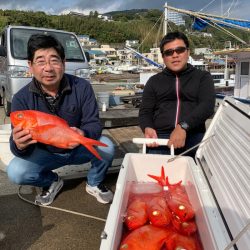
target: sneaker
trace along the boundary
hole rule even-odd
[[[105,204],[112,202],[113,198],[113,194],[107,187],[102,184],[100,184],[97,186],[91,186],[87,184],[86,187],[86,192],[95,197],[96,197],[98,202]]]
[[[40,205],[50,205],[63,186],[63,181],[58,175],[58,180],[52,183],[50,187],[48,188],[43,188],[43,190],[41,194],[37,195],[35,200],[35,204]]]

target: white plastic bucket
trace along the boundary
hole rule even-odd
[[[107,109],[109,108],[109,99],[110,93],[108,92],[97,92],[96,95],[98,106],[99,110],[102,110],[103,104],[105,104]]]
[[[0,170],[5,171],[6,169],[6,167],[13,158],[15,156],[11,153],[9,145],[9,139],[11,132],[11,124],[3,124],[5,125],[0,125],[0,162]]]

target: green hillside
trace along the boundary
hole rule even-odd
[[[127,40],[139,40],[142,45],[139,50],[145,52],[151,47],[158,46],[162,36],[162,22],[163,12],[155,9],[135,9],[133,10],[117,11],[106,13],[104,14],[112,16],[113,20],[110,22],[104,21],[98,18],[98,12],[91,12],[89,16],[59,15],[48,15],[43,12],[39,12],[11,10],[0,10],[0,29],[4,28],[7,24],[16,25],[22,25],[60,29],[74,32],[79,35],[88,35],[92,38],[96,39],[99,43],[123,43]],[[210,32],[214,35],[212,39],[208,39],[192,32],[191,27],[192,21],[190,17],[185,17],[186,21],[186,26],[177,26],[170,22],[168,30],[176,30],[178,29],[186,33],[190,39],[192,48],[197,47],[210,47],[213,49],[223,48],[225,41],[231,40],[233,45],[235,43],[239,44],[239,42],[223,33],[211,28],[207,29],[206,32]],[[244,33],[240,31],[232,31],[237,35],[250,44],[250,34]]]

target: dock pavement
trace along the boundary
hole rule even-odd
[[[7,250],[76,250],[95,250],[99,249],[101,241],[100,237],[105,225],[105,220],[108,214],[110,204],[104,205],[96,201],[96,199],[85,192],[86,179],[81,173],[77,174],[75,170],[74,175],[67,175],[66,171],[59,173],[66,176],[64,187],[50,207],[40,207],[29,203],[19,198],[18,194],[19,190],[19,186],[9,182],[4,167],[0,168],[0,249]],[[127,152],[139,152],[139,148],[131,142],[133,137],[141,137],[141,132],[138,126],[127,126],[104,129],[104,133],[112,139],[116,146],[116,153],[114,163],[118,169],[121,162],[124,156]],[[33,202],[38,190],[33,187],[27,186],[23,186],[20,191],[21,197]],[[119,169],[113,173],[108,173],[105,184],[114,192]],[[4,112],[3,107],[0,107],[0,125],[10,123],[9,117],[4,117]],[[85,215],[92,216],[97,218],[86,217]]]

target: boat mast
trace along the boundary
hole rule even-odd
[[[167,33],[168,18],[168,14],[167,1],[164,6],[164,18],[163,33],[164,37]]]

